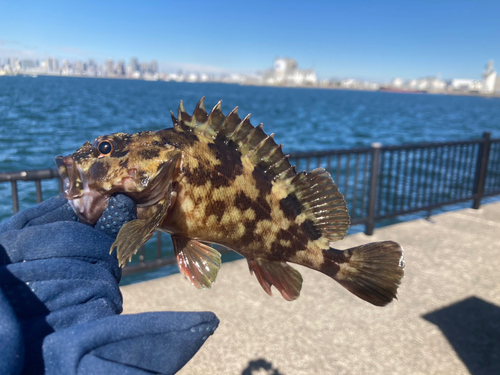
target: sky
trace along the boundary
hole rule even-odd
[[[158,60],[161,71],[174,72],[181,68],[184,72],[231,73],[255,73],[270,69],[276,57],[287,57],[295,59],[301,69],[315,69],[319,79],[352,78],[383,82],[399,77],[406,79],[440,75],[443,79],[460,78],[480,79],[487,60],[495,60],[500,71],[500,1],[401,1],[355,1],[274,0],[260,1],[129,1],[14,1],[0,0],[0,60],[10,57],[43,59],[50,56],[71,61],[93,59],[101,64],[108,58],[129,61],[132,56],[142,61]]]

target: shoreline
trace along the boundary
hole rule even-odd
[[[378,92],[392,94],[417,95],[440,95],[461,96],[465,96],[487,98],[500,98],[500,92],[492,93],[468,92],[433,91],[426,91],[416,92],[400,90],[390,91],[381,90],[380,88],[376,90],[350,87],[336,87],[319,85],[315,86],[305,85],[301,86],[279,85],[260,84],[236,82],[218,81],[190,81],[186,80],[178,81],[174,80],[150,79],[127,77],[115,77],[111,76],[101,77],[81,75],[68,75],[39,73],[23,73],[19,74],[10,74],[0,75],[0,77],[9,77],[22,76],[28,78],[36,78],[40,76],[52,77],[71,78],[108,79],[117,80],[144,81],[149,82],[166,82],[189,83],[203,83],[208,84],[212,83],[227,84],[231,84],[243,86],[268,87],[283,88],[314,89],[337,90],[353,91],[374,92]]]

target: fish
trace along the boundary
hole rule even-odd
[[[211,288],[221,266],[221,255],[212,245],[220,245],[236,252],[246,258],[250,272],[255,275],[262,288],[271,296],[273,285],[287,301],[292,301],[299,297],[303,281],[302,276],[290,263],[307,267],[327,275],[355,295],[376,306],[385,306],[397,297],[397,290],[404,275],[404,249],[394,241],[373,242],[344,250],[333,248],[331,244],[344,238],[350,225],[350,219],[345,200],[328,171],[322,168],[297,173],[280,146],[274,140],[274,134],[267,135],[263,130],[263,124],[252,126],[249,115],[240,119],[237,106],[227,115],[223,114],[220,100],[208,114],[202,97],[191,115],[187,113],[181,100],[176,118],[170,111],[173,127],[154,131],[145,131],[133,134],[121,133],[100,136],[84,144],[71,155],[55,157],[55,162],[63,182],[65,196],[81,222],[93,225],[105,210],[111,196],[121,193],[135,201],[137,219],[124,224],[110,250],[115,250],[120,266],[125,266],[138,249],[158,230],[170,234],[179,270],[197,289]]]

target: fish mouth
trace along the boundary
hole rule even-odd
[[[55,158],[56,166],[63,182],[63,188],[64,196],[82,223],[94,225],[107,207],[108,205],[109,197],[100,193],[95,189],[90,189],[88,183],[88,179],[81,169],[70,155],[64,157],[60,155]]]

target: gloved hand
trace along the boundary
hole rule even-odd
[[[109,206],[94,227],[79,223],[67,201],[61,196],[54,197],[32,208],[19,213],[0,225],[0,374],[128,374],[175,373],[193,356],[217,327],[219,321],[212,312],[162,312],[120,316],[122,309],[122,298],[118,285],[121,274],[115,254],[109,255],[109,250],[122,224],[135,218],[132,200],[122,195],[111,198]]]

